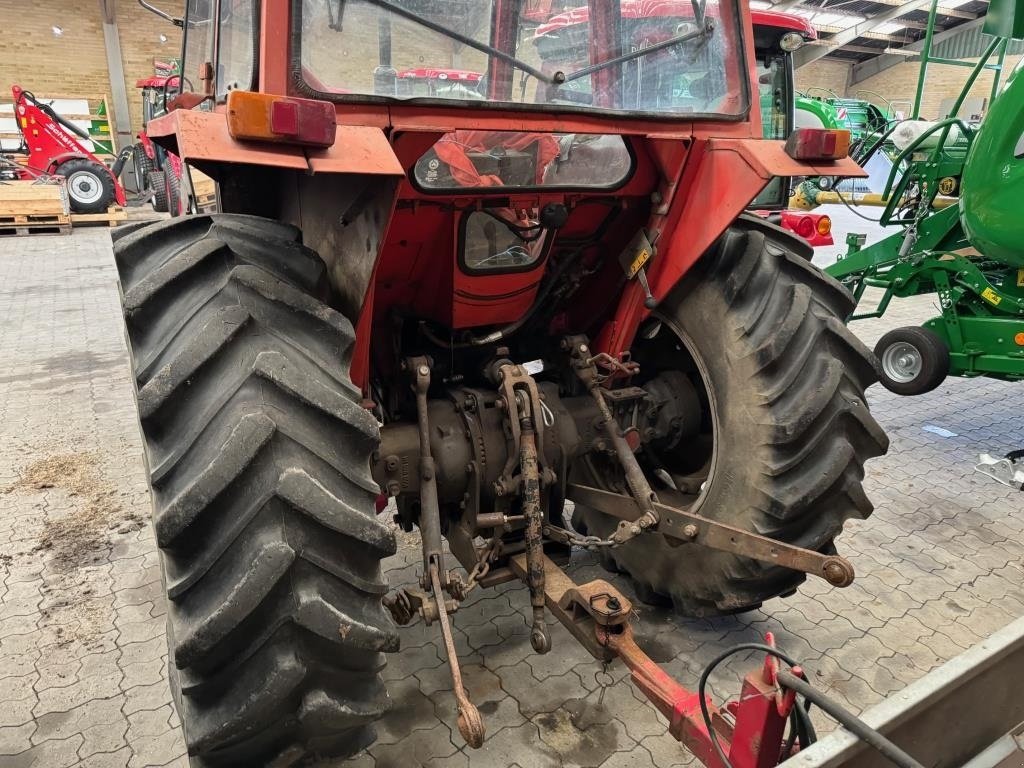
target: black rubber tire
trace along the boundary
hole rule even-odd
[[[291,765],[318,755],[347,756],[373,742],[372,724],[391,707],[380,676],[385,652],[397,651],[399,637],[380,601],[386,589],[379,561],[396,551],[393,532],[375,517],[377,490],[368,465],[380,439],[376,419],[364,408],[347,372],[354,338],[351,322],[321,301],[328,290],[323,262],[301,243],[298,229],[255,217],[236,215],[187,216],[155,223],[119,237],[115,246],[154,505],[154,525],[168,599],[167,629],[172,687],[193,765]]]
[[[672,490],[650,473],[652,486],[664,503],[690,504],[699,514],[817,551],[833,552],[832,542],[848,517],[867,517],[873,509],[862,488],[865,460],[885,453],[889,441],[866,407],[865,389],[877,379],[873,356],[842,323],[854,306],[849,292],[801,257],[806,247],[796,237],[758,219],[743,216],[709,251],[654,313],[663,326],[652,342],[638,341],[633,352],[645,375],[653,377],[660,370],[688,370],[688,377],[703,389],[705,431],[714,423],[714,453],[709,440],[687,439],[659,458],[700,466],[708,459],[707,480],[697,480],[690,497]],[[794,589],[806,577],[801,573],[695,545],[670,546],[663,537],[649,533],[609,551],[617,566],[633,579],[642,600],[668,596],[680,612],[698,617],[746,610]],[[582,481],[623,492],[625,484],[607,481],[614,473],[588,459],[573,467]],[[617,521],[578,505],[578,521],[591,535],[608,536]]]
[[[153,158],[145,154],[146,153],[141,143],[132,144],[131,153],[132,164],[135,169],[135,183],[138,184],[138,190],[142,193],[150,183],[150,174],[157,170],[157,165]]]
[[[74,212],[83,214],[100,213],[105,213],[115,199],[115,187],[113,178],[109,170],[103,164],[84,158],[74,158],[63,163],[55,169],[56,175],[63,176],[68,179],[68,192],[70,208]],[[73,183],[75,174],[85,174],[93,178],[93,184],[99,185],[100,193],[94,200],[85,200],[76,195]]]
[[[883,386],[894,393],[907,396],[919,395],[932,391],[944,381],[950,371],[950,352],[944,341],[934,332],[927,328],[916,326],[909,326],[892,330],[883,335],[876,345],[874,351],[879,361],[880,380]],[[907,344],[915,349],[920,357],[920,371],[909,381],[901,381],[895,378],[886,359],[887,352],[897,344]]]
[[[152,204],[155,211],[160,212],[169,212],[169,207],[168,189],[166,178],[166,172],[162,170],[157,171],[153,170],[148,176],[150,187],[152,191]]]
[[[180,180],[175,173],[172,168],[168,167],[164,172],[165,188],[165,195],[167,210],[174,217],[182,216],[184,212],[184,207],[181,202],[180,185]]]

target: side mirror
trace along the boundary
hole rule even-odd
[[[183,19],[175,17],[164,11],[154,6],[145,0],[138,0],[140,6],[146,10],[173,24],[179,28],[183,27],[184,23]]]

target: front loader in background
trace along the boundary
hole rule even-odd
[[[192,0],[186,16],[182,77],[170,112],[147,125],[149,138],[217,181],[220,212],[122,229],[115,245],[166,590],[172,688],[195,765],[297,765],[321,755],[349,756],[372,741],[372,724],[392,706],[379,671],[401,644],[396,626],[417,618],[437,627],[447,652],[463,739],[480,747],[487,726],[464,690],[450,624],[473,591],[519,579],[530,593],[530,643],[537,653],[555,652],[547,623],[550,612],[599,660],[622,659],[637,685],[669,719],[669,731],[709,766],[770,767],[807,741],[799,665],[767,644],[768,664],[748,676],[740,702],[722,709],[668,677],[632,640],[630,599],[604,580],[575,585],[562,569],[576,547],[595,549],[607,567],[630,577],[640,598],[702,617],[747,610],[795,590],[808,574],[842,588],[854,571],[833,545],[846,520],[873,510],[862,486],[866,462],[888,448],[864,394],[877,377],[873,357],[842,323],[854,304],[847,290],[812,266],[807,243],[743,210],[773,177],[859,174],[842,131],[795,131],[785,141],[764,139],[757,100],[752,24],[746,2],[679,2],[661,16],[637,14],[638,0],[598,0],[539,19],[539,4],[481,0]],[[377,517],[391,503],[396,526],[419,533],[422,560],[417,581],[388,592],[380,565],[396,548],[394,528]],[[482,72],[452,88],[401,82],[410,62],[419,70]]]
[[[948,375],[1024,381],[1024,227],[1019,213],[1024,181],[1024,155],[1020,141],[1024,108],[1024,76],[1014,71],[979,127],[969,126],[955,116],[978,76],[995,56],[1000,60],[1009,40],[1024,39],[1024,6],[1006,0],[991,4],[984,30],[993,37],[947,117],[929,125],[904,150],[893,167],[906,166],[898,180],[894,170],[882,194],[882,225],[897,224],[901,230],[866,247],[862,235],[850,235],[848,253],[826,271],[849,287],[858,301],[870,286],[884,290],[875,310],[853,315],[852,319],[882,316],[893,298],[935,294],[941,314],[918,327],[904,327],[887,332],[874,349],[880,361],[883,385],[897,394],[916,395],[934,390]],[[939,204],[939,195],[960,194]],[[922,79],[927,65],[927,50],[922,67]],[[929,25],[934,25],[934,2]]]
[[[106,212],[110,204],[126,205],[125,191],[118,178],[126,158],[118,157],[113,168],[109,168],[82,143],[91,140],[87,133],[57,113],[51,106],[17,85],[12,85],[14,116],[23,144],[11,154],[26,155],[24,165],[18,164],[17,175],[23,179],[31,179],[41,174],[66,177],[70,207],[75,213],[88,214]]]

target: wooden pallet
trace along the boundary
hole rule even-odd
[[[10,223],[0,222],[0,237],[9,236],[20,236],[48,234],[70,235],[72,230],[70,222],[64,223],[31,221],[20,223]]]
[[[191,171],[193,186],[193,191],[195,198],[197,208],[199,212],[206,212],[215,211],[217,202],[216,187],[214,180],[201,172],[193,168]]]
[[[70,216],[73,226],[102,225],[106,225],[110,227],[114,227],[124,223],[128,220],[127,212],[122,208],[118,206],[111,206],[106,213],[84,214],[80,214],[74,213]]]
[[[0,183],[0,236],[40,234],[69,234],[71,227],[66,190],[62,181],[58,183],[39,183],[29,180],[17,180]]]

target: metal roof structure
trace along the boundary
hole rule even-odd
[[[855,65],[855,80],[860,79],[917,54],[922,47],[931,1],[927,0],[779,0],[750,0],[750,7],[786,12],[807,17],[819,32],[819,40],[796,52],[794,59],[798,67],[824,57]],[[976,28],[973,38],[980,39],[980,22],[988,9],[988,0],[939,0],[934,41],[950,40]],[[962,52],[961,56],[978,55],[971,52]],[[856,71],[866,73],[860,78],[856,77]]]

